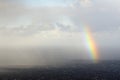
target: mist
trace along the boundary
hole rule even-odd
[[[60,46],[45,46],[43,47],[36,47],[32,48],[34,47],[28,48],[1,48],[0,51],[0,56],[1,54],[0,59],[0,67],[24,67],[41,66],[57,65],[61,65],[67,62],[68,63],[70,63],[72,61],[78,60],[82,62],[83,60],[87,60],[93,62],[94,62],[94,61],[91,56],[93,55],[86,49],[84,48],[71,47],[69,46],[70,47]],[[119,48],[106,48],[108,47],[104,48],[102,46],[101,50],[99,47],[99,57],[100,57],[99,61],[104,60],[119,60],[119,52],[120,52]]]
[[[62,63],[67,62],[70,60],[71,62],[71,60],[82,59],[86,59],[88,58],[87,53],[83,52],[83,50],[81,50],[74,48],[74,49],[71,47],[72,48],[68,47],[70,48],[65,47],[67,48],[63,47],[38,47],[40,48],[36,47],[38,48],[26,48],[28,49],[22,48],[18,48],[20,49],[14,48],[8,48],[0,49],[0,64],[1,62],[0,66],[6,66],[4,67],[11,66],[39,66],[52,65],[56,65],[54,64],[58,65]]]
[[[100,0],[96,1],[92,0],[58,0],[58,2],[55,0],[50,1],[48,0],[43,1],[41,0],[30,0],[32,1],[24,0],[0,0],[0,66],[35,66],[40,65],[38,66],[50,65],[57,64],[55,65],[61,64],[66,62],[70,62],[73,60],[88,60],[93,61],[91,51],[88,49],[91,48],[85,45],[90,43],[85,39],[86,34],[85,29],[87,26],[90,30],[91,36],[93,37],[93,41],[95,44],[99,57],[99,61],[102,60],[119,60],[120,58],[120,41],[119,43],[120,37],[120,22],[119,24],[120,18],[120,14],[119,5],[120,1],[116,0],[115,1],[109,0]]]

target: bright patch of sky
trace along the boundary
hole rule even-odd
[[[34,7],[47,6],[66,6],[66,4],[71,3],[74,1],[72,0],[26,0],[26,5],[30,7]]]

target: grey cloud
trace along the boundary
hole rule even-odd
[[[13,1],[7,0],[0,0],[0,4],[2,3],[4,5],[0,5],[0,19],[1,24],[0,31],[0,48],[6,48],[0,50],[0,61],[1,65],[7,65],[11,64],[16,65],[20,64],[35,65],[41,64],[42,65],[56,63],[68,60],[77,59],[89,59],[88,52],[89,52],[85,45],[87,42],[84,38],[86,33],[83,28],[87,25],[91,30],[91,33],[97,45],[99,50],[99,54],[101,55],[101,59],[112,59],[112,55],[114,58],[118,57],[120,45],[119,41],[120,39],[120,22],[119,24],[120,18],[120,14],[118,7],[114,4],[116,4],[118,0],[113,1],[113,0],[76,0],[75,3],[71,3],[72,7],[69,6],[65,7],[42,7],[30,8],[26,6],[22,3],[22,1],[19,3],[20,0],[10,0]],[[48,47],[51,47],[51,45],[53,49],[48,49]],[[40,46],[45,46],[45,49],[44,49]],[[56,46],[58,46],[61,48],[56,48]],[[91,4],[88,7],[87,4]],[[72,46],[72,48],[68,48],[68,47]],[[88,3],[86,2],[84,1],[88,1]],[[108,50],[110,49],[111,51]]]
[[[1,26],[0,29],[0,33],[5,36],[10,35],[8,36],[12,35],[15,36],[13,35],[20,36],[29,36],[37,33],[43,31],[47,31],[55,29],[55,26],[51,24],[45,24],[47,25],[43,24],[38,24],[40,25],[33,25],[19,26]]]
[[[83,26],[85,22],[85,24],[89,24],[93,30],[97,31],[108,30],[113,30],[113,28],[117,28],[120,24],[119,23],[120,18],[119,17],[119,13],[118,9],[111,10],[111,7],[109,7],[110,3],[106,5],[106,2],[110,2],[108,1],[94,1],[90,0],[93,6],[89,8],[79,6],[79,8],[75,9],[73,9],[69,7],[61,8],[63,7],[49,7],[51,8],[46,7],[34,8],[29,9],[29,8],[25,6],[20,6],[19,4],[17,8],[16,6],[10,7],[10,5],[6,11],[3,7],[3,12],[1,9],[1,25],[10,25],[19,24],[19,25],[23,23],[23,25],[29,23],[27,24],[32,23],[29,25],[35,25],[40,23],[47,24],[55,24],[57,19],[58,21],[60,16],[68,16],[71,21],[71,23],[74,23],[76,28],[77,29],[81,29],[82,26],[80,25],[83,24]],[[65,24],[63,29],[63,26],[61,26],[61,30],[64,30],[66,27],[65,28]],[[75,0],[80,2],[83,1],[84,3],[84,0]],[[59,23],[63,25],[64,23]],[[26,21],[21,21],[21,20],[25,20]],[[71,28],[69,25],[69,29]],[[50,28],[49,26],[48,28]]]

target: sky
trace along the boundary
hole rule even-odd
[[[21,50],[19,49],[26,49],[37,48],[37,49],[45,47],[47,48],[51,47],[53,48],[57,46],[63,49],[69,48],[69,47],[73,49],[82,50],[86,51],[87,49],[85,45],[87,43],[84,39],[84,35],[85,33],[84,29],[87,25],[91,31],[91,33],[93,37],[97,47],[102,57],[106,58],[105,59],[110,57],[111,54],[111,59],[116,57],[117,56],[119,52],[117,50],[119,50],[120,44],[119,42],[120,38],[120,9],[119,10],[120,4],[119,6],[120,2],[119,0],[0,0],[0,46],[1,50],[6,49],[10,49],[19,50],[18,52],[23,51]],[[30,53],[29,54],[29,59],[26,58],[28,55],[28,53],[20,55],[22,59],[24,55],[26,57],[22,60],[27,60],[31,59]],[[18,53],[15,51],[13,54],[11,50],[11,54],[9,55],[9,59],[8,61],[15,56],[18,56],[14,53]],[[111,53],[110,54],[106,51],[110,49],[113,50],[117,49],[115,54]],[[87,54],[84,54],[85,58],[89,58]],[[4,56],[9,53],[7,51]],[[71,53],[70,56],[73,56],[73,53]],[[75,58],[78,54],[76,51],[76,55]],[[32,57],[34,53],[31,53]],[[112,57],[112,56],[116,54],[116,56]],[[2,59],[3,61],[5,60],[6,62],[6,59]],[[68,53],[65,55],[68,56]],[[103,56],[106,55],[105,57]]]

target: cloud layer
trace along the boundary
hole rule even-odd
[[[46,45],[52,42],[53,46],[55,41],[57,43],[62,43],[62,41],[66,43],[65,41],[72,38],[73,42],[72,43],[75,42],[82,40],[83,37],[79,39],[80,36],[83,36],[85,26],[87,26],[91,29],[91,33],[92,33],[97,43],[103,46],[108,45],[119,44],[119,28],[120,22],[119,24],[120,19],[119,14],[120,12],[118,7],[117,2],[119,3],[119,1],[115,0],[114,2],[111,0],[103,1],[105,0],[100,0],[96,1],[92,0],[80,0],[70,1],[66,0],[66,2],[67,3],[63,2],[64,5],[66,4],[66,6],[61,5],[62,6],[46,6],[30,7],[30,5],[26,5],[26,3],[22,0],[16,0],[18,1],[12,0],[13,1],[5,0],[0,0],[0,4],[2,4],[0,10],[1,14],[0,15],[0,23],[1,21],[0,28],[0,37],[3,39],[0,41],[2,44],[2,46],[9,45],[17,45],[21,43],[21,45],[24,44],[23,46],[34,45],[38,46],[39,45]],[[107,44],[103,44],[106,43],[109,38],[109,43]],[[68,40],[67,44],[69,44],[72,42]],[[10,43],[13,42],[15,43]]]
[[[18,58],[16,54],[21,55],[18,53],[22,53],[21,49],[25,49],[23,53],[16,63],[19,62],[22,64],[26,64],[26,63],[31,64],[40,60],[37,59],[43,60],[43,62],[41,60],[41,64],[46,60],[49,61],[49,60],[54,61],[53,56],[57,55],[56,59],[60,55],[62,59],[67,57],[71,57],[75,59],[78,56],[78,52],[82,54],[79,55],[84,56],[84,58],[89,58],[87,53],[86,51],[87,49],[85,45],[87,43],[84,39],[85,35],[83,34],[87,33],[84,31],[85,27],[89,27],[91,29],[91,33],[97,45],[97,46],[101,51],[102,52],[103,48],[107,50],[102,53],[100,53],[104,58],[104,55],[107,51],[108,47],[113,49],[117,48],[117,50],[120,46],[119,39],[120,41],[120,22],[119,24],[120,18],[120,12],[119,5],[120,1],[118,0],[88,0],[66,0],[60,3],[62,4],[58,6],[54,4],[53,5],[55,6],[43,6],[44,4],[39,6],[35,6],[27,5],[30,3],[26,0],[0,0],[0,46],[1,50],[5,49],[18,49],[18,51],[14,50],[13,50],[13,54],[11,50],[10,50],[10,54],[7,52],[2,52],[6,54],[0,54],[5,57],[7,53],[9,59],[3,59],[2,57],[3,62],[6,61],[6,63],[11,63]],[[42,51],[39,55],[39,59],[36,55],[38,55],[37,53],[33,54],[35,52],[31,53],[27,53],[26,50],[28,50],[28,51],[32,48],[37,48],[39,49],[34,51],[37,52],[40,48],[44,47],[48,48],[50,47],[54,48],[57,46],[61,47],[64,49],[68,49],[65,47],[72,47],[73,49],[83,50],[83,52],[79,51],[74,54],[74,50],[72,53],[68,54],[70,52],[65,50],[64,50],[63,54],[52,54],[53,53],[57,53],[56,50],[52,50],[55,52],[51,52],[52,57],[48,58],[48,56],[47,58],[48,52],[44,52],[47,54],[42,53]],[[43,54],[44,55],[46,59],[42,59]],[[106,54],[105,58],[108,58],[108,54]],[[18,61],[21,60],[22,57],[23,61]],[[11,60],[14,57],[15,59]],[[47,50],[49,51],[49,49],[45,49]],[[10,60],[12,61],[10,62],[8,61]],[[25,63],[23,63],[25,59]],[[118,54],[117,51],[116,54]],[[111,55],[113,55],[112,52]],[[78,57],[81,58],[83,57]]]

